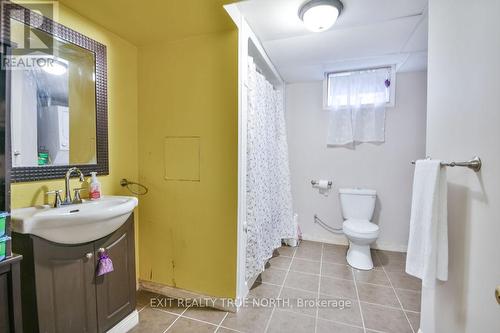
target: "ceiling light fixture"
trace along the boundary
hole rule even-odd
[[[321,32],[327,30],[332,27],[335,23],[343,8],[343,3],[339,0],[309,0],[300,7],[298,15],[308,29],[314,32]]]

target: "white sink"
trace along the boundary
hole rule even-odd
[[[100,199],[95,201],[85,201],[81,204],[62,206],[59,208],[53,208],[47,205],[27,208],[15,209],[11,211],[12,230],[18,233],[35,235],[50,241],[63,244],[79,244],[93,241],[108,235],[116,230],[125,223],[138,203],[137,198],[125,196],[104,196]]]

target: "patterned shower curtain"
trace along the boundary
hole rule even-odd
[[[272,85],[257,70],[253,59],[249,56],[249,62],[247,86],[248,90],[247,153],[247,234],[246,277],[248,281],[264,270],[264,266],[267,260],[272,257],[274,249],[280,247],[282,238],[295,238],[297,228],[294,224],[291,193],[290,176],[283,96],[282,92],[274,89]]]

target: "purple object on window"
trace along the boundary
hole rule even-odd
[[[105,251],[99,251],[99,259],[97,267],[97,271],[96,276],[101,276],[109,273],[113,271],[114,270],[112,261],[109,257]]]
[[[386,79],[384,83],[387,88],[390,87],[391,83],[392,82],[388,79]]]

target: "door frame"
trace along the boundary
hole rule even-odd
[[[253,43],[252,49],[256,50],[259,60],[266,68],[266,74],[272,76],[273,83],[282,93],[284,102],[285,83],[266,53],[260,41],[252,30],[239,9],[237,3],[233,4],[225,5],[224,8],[237,26],[238,30],[238,198],[237,239],[236,302],[237,306],[241,305],[241,301],[246,297],[257,276],[247,280],[246,275],[247,213],[247,142],[247,87],[246,80],[248,73],[248,67],[249,45]]]

